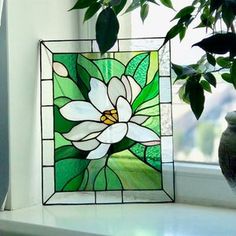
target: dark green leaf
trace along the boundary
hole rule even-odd
[[[225,68],[230,68],[231,66],[231,62],[229,58],[222,57],[218,57],[216,60],[217,64],[222,67]]]
[[[185,103],[190,104],[188,92],[186,90],[186,83],[184,83],[180,88],[178,91],[179,98],[185,102]]]
[[[133,0],[132,2],[126,10],[125,13],[127,13],[134,10],[139,7],[141,6],[141,2],[138,0]]]
[[[206,80],[212,85],[215,87],[216,87],[216,79],[214,75],[212,73],[208,72],[209,73],[203,74],[203,75]]]
[[[236,15],[236,1],[234,0],[224,0],[224,2],[225,6],[231,9],[234,15]]]
[[[194,10],[196,8],[193,6],[188,6],[180,10],[172,20],[178,19],[179,18],[183,18],[190,15]]]
[[[215,56],[210,55],[212,54],[207,53],[206,56],[207,54],[207,60],[211,65],[215,66],[216,65],[216,61],[214,57]]]
[[[153,3],[157,5],[160,5],[154,0],[146,0],[149,2]]]
[[[183,73],[183,67],[179,65],[172,63],[172,68],[178,77],[179,76]]]
[[[223,3],[223,0],[211,0],[210,3],[210,11],[212,12],[220,8],[220,7]]]
[[[81,9],[86,8],[90,6],[95,2],[98,0],[78,0],[71,10],[77,9]]]
[[[236,55],[236,34],[234,33],[224,33],[220,34],[216,34],[205,39],[193,45],[194,46],[198,46],[200,47],[207,52],[212,53],[220,54],[224,54],[228,52],[230,52],[232,56],[235,55]]]
[[[236,88],[236,58],[233,62],[233,63],[230,70],[230,74],[232,79],[232,83],[233,83],[235,90]]]
[[[113,6],[118,6],[121,2],[121,0],[110,0],[110,5]]]
[[[232,8],[230,7],[225,6],[227,5],[223,5],[222,10],[222,17],[224,21],[228,28],[230,28],[230,27],[232,24],[235,17],[235,15]]]
[[[127,0],[121,0],[119,5],[113,6],[112,7],[116,15],[118,15],[124,8],[127,2]]]
[[[204,104],[205,100],[204,91],[201,85],[197,80],[193,79],[189,79],[187,82],[186,87],[186,93],[187,93],[189,97],[190,103],[191,108],[197,120],[198,119],[199,119],[202,113],[204,108]]]
[[[200,83],[204,90],[206,90],[206,91],[211,93],[212,92],[210,84],[205,80],[201,80]]]
[[[101,7],[101,4],[97,2],[94,3],[89,7],[85,13],[84,20],[85,21],[89,19],[94,16]]]
[[[225,73],[221,74],[222,79],[229,83],[233,83],[232,80],[231,75],[228,73]]]
[[[145,4],[141,6],[140,15],[143,22],[144,22],[144,21],[146,18],[148,14],[149,10],[149,5],[147,4]]]
[[[173,38],[177,35],[182,31],[184,27],[183,24],[178,24],[174,26],[167,32],[167,33],[165,37],[164,43],[162,44],[164,44],[168,41]]]
[[[161,3],[166,6],[173,9],[173,6],[171,0],[160,0]]]
[[[111,8],[107,8],[103,10],[102,11],[99,15],[96,24],[96,40],[97,42],[101,53],[103,54],[113,47],[117,39],[117,35],[119,31],[119,23],[117,18],[114,12]]]
[[[180,41],[182,41],[185,36],[187,28],[185,27],[183,28],[182,29],[179,34]]]

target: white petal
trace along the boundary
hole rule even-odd
[[[93,106],[89,103],[84,101],[72,101],[67,104],[60,109],[61,114],[68,120],[77,121],[89,120],[100,121],[101,113]]]
[[[93,78],[91,78],[90,83],[91,89],[88,95],[91,102],[98,110],[102,112],[106,110],[109,110],[114,109],[114,108],[109,99],[108,95],[107,86],[101,81],[97,79]]]
[[[94,132],[96,133],[92,133],[82,139],[83,141],[96,138],[101,132]]]
[[[121,80],[125,87],[126,93],[126,99],[129,101],[127,102],[131,102],[132,98],[132,94],[131,85],[129,81],[126,76],[123,75],[121,79]]]
[[[117,123],[107,127],[97,138],[100,142],[105,143],[116,143],[122,140],[125,136],[127,132],[127,124],[125,123]]]
[[[89,135],[97,132],[100,131],[104,130],[107,126],[106,124],[102,123],[89,121],[85,121],[74,127],[67,133],[62,135],[67,139],[68,139],[72,141],[77,141],[82,139]]]
[[[109,82],[108,87],[108,94],[110,99],[114,106],[115,104],[116,106],[117,98],[121,96],[126,97],[126,91],[124,85],[117,77],[113,77]]]
[[[131,119],[132,113],[132,109],[130,105],[126,99],[122,97],[119,97],[117,101],[116,109],[117,108],[119,122],[125,122],[129,121],[130,117]]]
[[[105,156],[110,146],[110,144],[103,144],[103,143],[99,145],[95,150],[91,151],[87,157],[87,159],[97,159],[101,158]]]
[[[140,115],[136,115],[134,116],[129,120],[132,122],[139,124],[143,124],[149,117],[150,116]]]
[[[68,75],[68,71],[66,67],[61,63],[57,62],[54,62],[53,65],[53,69],[55,73],[62,77],[67,77]]]
[[[132,104],[135,99],[138,95],[140,93],[141,89],[140,85],[130,76],[127,76],[128,79],[131,85],[132,94],[132,98],[131,103]]]
[[[94,149],[97,148],[100,143],[100,141],[99,143],[96,139],[92,139],[90,140],[78,142],[73,142],[73,145],[78,149],[86,151],[89,151]]]
[[[160,144],[160,140],[158,141],[153,141],[141,143],[144,145],[147,146],[152,146]]]
[[[131,139],[138,142],[143,142],[158,141],[160,140],[159,136],[153,131],[145,127],[143,127],[134,123],[130,122],[128,124],[128,132],[126,136]]]

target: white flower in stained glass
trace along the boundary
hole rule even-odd
[[[106,155],[111,145],[120,141],[125,137],[148,146],[158,144],[160,140],[159,136],[152,130],[141,125],[150,117],[143,115],[137,115],[133,114],[131,106],[133,102],[140,92],[141,88],[131,76],[122,76],[122,78],[113,77],[107,85],[98,79],[92,78],[90,84],[91,89],[88,95],[90,102],[82,101],[71,101],[59,110],[66,119],[73,121],[80,121],[82,122],[70,130],[70,132],[63,134],[65,138],[71,141],[76,148],[86,151],[90,151],[86,159],[96,159],[101,158]]]

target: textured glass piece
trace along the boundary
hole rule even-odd
[[[106,54],[100,55],[94,40],[64,41],[42,41],[41,46],[41,92],[43,179],[43,204],[86,204],[109,203],[148,202],[169,202],[174,200],[173,172],[171,176],[163,167],[167,162],[173,164],[171,100],[171,89],[169,75],[160,77],[160,71],[167,71],[170,65],[168,58],[169,49],[160,48],[164,39],[152,38],[148,39],[126,39],[118,40],[113,48]],[[45,80],[43,67],[48,68],[51,74],[51,80]],[[51,61],[47,55],[51,55]],[[163,65],[163,59],[167,65]]]
[[[166,103],[170,103],[172,99],[171,98],[171,82],[169,77],[160,77],[160,102]]]
[[[45,80],[52,79],[52,53],[46,46],[42,44],[41,47],[41,58],[42,56],[43,60],[41,60],[41,69],[40,67],[41,75],[41,80]]]
[[[175,197],[174,186],[174,164],[170,162],[171,163],[164,163],[162,164],[163,180],[163,188],[167,194],[168,194],[170,198],[174,198]]]
[[[166,44],[160,49],[159,54],[159,63],[163,66],[160,66],[160,68],[159,72],[160,76],[170,76],[170,69],[171,69],[169,61],[170,61],[170,45],[168,44]]]

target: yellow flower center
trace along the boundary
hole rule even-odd
[[[113,110],[108,110],[103,112],[102,116],[100,118],[101,122],[105,123],[103,124],[111,125],[117,122],[118,122],[118,117],[117,110],[115,109],[111,109]]]

